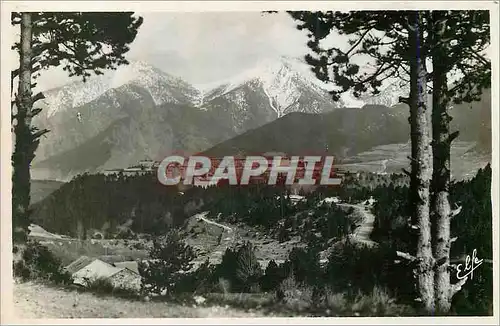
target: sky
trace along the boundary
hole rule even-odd
[[[194,85],[201,85],[229,78],[257,65],[262,60],[275,59],[281,56],[302,57],[308,52],[306,32],[297,30],[294,22],[286,13],[268,14],[257,12],[227,12],[153,13],[137,13],[145,19],[126,57],[130,60],[142,60],[166,72],[184,79]],[[42,73],[38,81],[39,89],[47,89],[63,85],[69,81],[62,70],[53,69]]]
[[[266,14],[258,12],[137,12],[145,19],[126,57],[130,60],[142,60],[168,73],[182,78],[195,86],[214,83],[227,79],[255,66],[260,62],[269,59],[274,59],[284,56],[302,58],[308,53],[306,32],[297,30],[294,20],[286,13]],[[71,81],[59,67],[44,72],[38,79],[38,90],[45,90],[63,85]],[[334,35],[330,41],[341,47],[347,46],[347,38]]]
[[[144,22],[131,49],[130,56],[143,59],[163,70],[179,76],[194,84],[206,83],[234,75],[253,66],[262,60],[276,58],[282,55],[297,57],[303,57],[308,51],[306,44],[307,38],[303,32],[296,29],[294,21],[285,13],[275,14],[265,14],[257,12],[242,12],[238,13],[216,12],[206,12],[204,13],[190,13],[160,14],[156,13],[142,14]]]

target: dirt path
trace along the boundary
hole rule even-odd
[[[362,224],[356,228],[350,237],[352,241],[360,242],[365,244],[369,246],[376,246],[379,244],[371,239],[371,233],[373,232],[375,217],[371,212],[368,206],[364,205],[359,205],[343,203],[342,202],[341,206],[351,207],[359,211],[364,218]]]
[[[261,317],[265,315],[258,311],[245,312],[233,308],[217,306],[205,307],[199,306],[195,307],[163,302],[146,302],[132,301],[111,297],[99,297],[89,293],[84,293],[51,287],[45,285],[28,282],[29,283],[14,284],[14,310],[15,318],[29,319],[44,318],[170,318],[209,317]]]
[[[226,225],[221,224],[206,218],[205,216],[206,216],[208,212],[204,212],[196,215],[195,216],[196,219],[204,221],[205,223],[214,225],[219,227],[225,230],[226,231],[231,232],[233,231],[231,227],[229,227]]]

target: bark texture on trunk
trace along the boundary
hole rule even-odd
[[[13,183],[12,196],[13,241],[25,241],[29,224],[29,214],[28,209],[30,201],[30,164],[34,157],[34,145],[32,139],[31,125],[33,104],[32,102],[31,75],[32,43],[32,28],[31,13],[23,13],[21,19],[20,62],[18,92],[16,98],[16,108],[14,129],[15,145],[14,151],[12,156],[13,172],[12,181]]]
[[[432,175],[432,157],[430,125],[427,103],[427,89],[426,84],[427,72],[425,64],[425,58],[421,50],[422,38],[419,27],[423,25],[420,14],[415,14],[415,29],[413,33],[411,42],[415,50],[416,57],[411,62],[411,68],[414,72],[416,78],[412,78],[411,93],[410,114],[413,132],[411,136],[413,158],[412,173],[414,173],[414,204],[413,219],[417,222],[418,230],[417,253],[417,287],[424,309],[429,313],[434,313],[435,309],[434,288],[434,260],[431,243],[432,237],[430,215],[430,183]]]
[[[447,92],[447,61],[445,45],[437,45],[442,43],[442,37],[445,30],[445,23],[439,16],[439,11],[432,14],[435,25],[433,33],[435,47],[433,53],[433,81],[432,110],[433,156],[433,175],[431,187],[432,193],[431,207],[433,214],[433,245],[434,257],[438,263],[435,267],[435,286],[436,306],[438,313],[446,313],[450,310],[452,297],[450,281],[449,261],[450,257],[450,230],[451,210],[449,201],[450,173],[450,148],[451,142],[449,125],[451,118],[448,111],[449,105],[449,100]]]

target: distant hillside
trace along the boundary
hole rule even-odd
[[[247,132],[215,146],[204,152],[206,155],[213,156],[229,155],[238,153],[247,154],[278,151],[287,153],[291,155],[327,154],[342,158],[353,155],[379,145],[406,141],[408,137],[407,113],[394,107],[390,108],[382,106],[366,106],[362,109],[354,108],[345,108],[337,109],[331,112],[320,114],[292,113],[259,128]]]
[[[460,134],[458,140],[467,141],[473,141],[477,142],[477,150],[480,152],[491,155],[492,147],[492,129],[491,114],[492,110],[491,93],[491,89],[486,89],[482,95],[480,101],[470,103],[454,104],[451,110],[451,115],[453,119],[451,122],[452,130],[459,130]]]
[[[31,180],[31,190],[30,188],[31,204],[37,203],[42,200],[48,196],[53,192],[61,187],[65,183],[51,180]]]
[[[136,164],[140,160],[147,158],[161,160],[166,156],[178,151],[192,153],[204,150],[235,135],[230,124],[215,116],[188,105],[180,105],[167,104],[157,107],[152,107],[135,112],[116,120],[105,129],[83,143],[77,146],[33,165],[33,174],[38,178],[55,178],[66,180],[70,177],[85,172],[93,172],[106,169],[123,168]]]
[[[284,152],[290,155],[334,155],[337,159],[337,164],[341,163],[343,168],[353,171],[369,171],[377,173],[400,173],[402,168],[408,168],[410,151],[408,115],[410,110],[406,105],[398,104],[391,107],[380,105],[366,105],[362,108],[338,108],[333,111],[321,114],[291,113],[268,124],[242,134],[205,151],[205,155],[216,156],[243,154],[253,154],[267,152]],[[486,90],[479,102],[456,105],[451,109],[452,118],[451,130],[460,132],[458,139],[452,145],[452,169],[453,177],[461,179],[473,176],[477,170],[491,161],[491,90]]]
[[[125,234],[128,229],[138,232],[156,233],[165,231],[169,224],[176,222],[172,217],[177,217],[183,221],[184,198],[179,195],[177,189],[161,185],[154,176],[146,175],[131,178],[99,175],[82,175],[63,185],[42,200],[32,205],[32,223],[39,225],[49,232],[76,237],[92,230],[96,230],[110,236],[120,232]]]
[[[37,127],[51,130],[45,137],[41,139],[34,162],[35,164],[54,155],[57,155],[81,145],[96,136],[116,121],[128,116],[132,113],[141,111],[145,108],[154,106],[154,101],[151,95],[144,89],[134,85],[125,85],[118,88],[109,90],[97,98],[91,101],[78,106],[58,111],[50,115],[45,116],[41,115],[34,120]]]

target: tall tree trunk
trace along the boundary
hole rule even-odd
[[[450,174],[450,149],[452,138],[449,125],[451,118],[448,112],[449,100],[447,92],[447,59],[445,46],[441,40],[445,31],[445,21],[440,17],[441,13],[433,11],[432,16],[434,24],[433,36],[434,40],[433,63],[433,84],[432,107],[433,159],[433,174],[431,186],[432,194],[431,206],[433,214],[433,246],[434,256],[437,262],[435,269],[435,286],[436,306],[438,313],[446,313],[450,310],[452,294],[451,290],[449,265],[450,257],[450,228],[451,212],[449,200]]]
[[[32,28],[31,13],[23,13],[21,19],[20,59],[19,80],[18,90],[16,98],[16,109],[14,130],[15,142],[15,148],[12,156],[13,172],[12,182],[13,182],[12,194],[13,224],[13,241],[25,241],[29,224],[29,214],[28,209],[30,201],[30,164],[34,157],[34,145],[32,139],[31,122],[33,105],[32,100],[31,77],[32,41]]]
[[[423,26],[420,13],[416,13],[414,28],[411,42],[415,51],[412,51],[415,55],[410,64],[412,74],[411,79],[410,114],[412,135],[411,136],[413,158],[412,173],[414,173],[413,187],[414,187],[413,219],[417,222],[418,232],[417,251],[416,255],[417,261],[417,284],[419,295],[425,310],[429,313],[433,313],[435,308],[434,291],[434,261],[431,243],[430,196],[430,183],[432,175],[432,159],[430,122],[427,104],[427,90],[426,83],[427,73],[424,55],[421,50],[422,34],[418,29]]]

